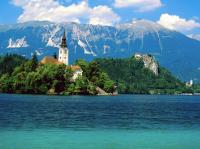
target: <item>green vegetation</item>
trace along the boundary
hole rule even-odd
[[[95,61],[94,61],[90,63],[85,62],[87,61],[82,60],[78,60],[76,63],[76,65],[78,65],[82,68],[83,72],[83,78],[88,78],[88,81],[89,79],[94,85],[99,87],[103,89],[104,90],[109,93],[113,93],[115,90],[114,85],[115,87],[115,82],[112,80],[110,78],[107,73],[106,73],[101,69],[100,68],[99,64]]]
[[[8,54],[4,56],[5,57],[0,56],[0,75],[4,74],[5,73],[11,74],[13,71],[15,67],[19,66],[23,63],[27,61],[27,59],[26,59],[22,56],[14,54]]]
[[[192,87],[192,89],[190,88],[188,88],[188,90],[192,90],[192,94],[193,93],[196,94],[199,94],[200,92],[200,85],[198,84],[194,84]]]
[[[46,64],[44,65],[39,63],[36,55],[33,55],[32,59],[28,60],[21,56],[17,55],[7,55],[0,58],[0,93],[38,94],[49,94],[72,95],[94,95],[98,94],[96,88],[99,87],[109,93],[114,93],[116,85],[119,93],[124,94],[171,94],[194,93],[200,93],[200,85],[195,85],[192,87],[186,87],[184,83],[172,76],[170,72],[163,68],[159,66],[159,75],[157,76],[153,73],[149,69],[144,67],[144,64],[142,60],[136,60],[134,57],[125,59],[97,59],[89,63],[83,60],[76,61],[76,65],[79,65],[83,71],[83,75],[78,77],[76,80],[72,80],[73,73],[69,66],[62,65]]]
[[[133,56],[132,58],[122,59],[96,59],[96,62],[100,65],[101,69],[107,73],[113,81],[114,79],[118,88],[118,92],[122,94],[171,94],[192,93],[194,92],[194,89],[185,86],[185,83],[183,83],[179,80],[177,78],[173,77],[171,73],[165,69],[161,67],[159,67],[159,75],[157,76],[152,73],[148,68],[145,68],[142,60],[136,60]]]
[[[72,70],[64,65],[44,64],[46,65],[39,64],[36,55],[33,55],[32,59],[28,61],[20,57],[23,60],[16,64],[22,64],[20,65],[9,65],[9,70],[7,67],[1,71],[3,72],[0,78],[0,92],[5,93],[9,93],[32,94],[50,94],[73,95],[97,95],[96,87],[98,86],[108,92],[113,91],[114,86],[114,82],[109,78],[107,74],[101,71],[96,62],[88,63],[82,60],[76,62],[84,69],[84,74],[74,81],[72,79],[73,74]],[[14,64],[18,59],[14,58],[14,54],[9,60],[9,64]],[[8,57],[10,56],[5,56]],[[4,59],[6,58],[1,58]]]

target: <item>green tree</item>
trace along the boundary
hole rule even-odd
[[[110,79],[107,73],[103,72],[101,72],[96,83],[96,85],[103,89],[107,92],[111,93],[114,92],[115,88],[114,89],[115,83],[115,82]]]
[[[0,75],[4,74],[6,73],[11,74],[17,66],[19,66],[28,60],[22,56],[21,56],[14,54],[7,54],[7,55],[0,57]]]
[[[80,95],[94,95],[98,92],[96,92],[96,88],[87,78],[83,76],[84,77],[79,77],[79,78],[75,80],[74,85],[70,86],[69,90],[70,89],[71,90],[73,86],[73,93],[71,94]]]
[[[5,93],[14,93],[13,90],[12,84],[13,82],[12,78],[7,74],[3,74],[0,79],[0,92]]]
[[[38,59],[36,53],[34,53],[31,60],[31,68],[33,71],[37,68],[38,64]]]
[[[90,63],[89,66],[89,75],[88,76],[89,80],[95,84],[98,82],[98,78],[99,76],[101,71],[99,65],[96,61],[94,61]]]
[[[88,77],[89,77],[90,73],[89,67],[89,63],[82,59],[80,59],[76,61],[76,65],[80,66],[83,71],[83,76]]]

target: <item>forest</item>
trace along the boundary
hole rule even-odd
[[[115,59],[111,58],[103,59],[97,59],[95,60],[103,71],[107,73],[111,79],[115,81],[116,85],[117,87],[118,85],[118,92],[122,94],[176,94],[189,93],[193,93],[198,90],[196,85],[195,88],[185,86],[185,83],[175,77],[166,69],[160,66],[159,65],[158,72],[158,76],[157,76],[153,73],[149,69],[144,67],[144,64],[142,60],[138,60],[133,56],[134,57],[123,59]]]

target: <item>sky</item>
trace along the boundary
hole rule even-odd
[[[41,21],[64,22],[72,22],[88,24],[99,25],[104,25],[113,26],[119,23],[128,23],[132,22],[137,19],[145,19],[154,21],[160,24],[169,29],[178,31],[183,33],[183,34],[195,36],[200,36],[200,1],[198,0],[0,0],[0,24],[7,24],[20,23],[28,21]]]

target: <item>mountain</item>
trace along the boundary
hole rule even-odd
[[[63,23],[41,22],[29,22],[10,25],[0,25],[0,54],[11,53],[16,53],[30,58],[35,51],[40,59],[41,58],[46,55],[52,55],[59,50],[58,49],[64,29],[66,30],[68,46],[70,50],[70,63],[73,63],[76,59],[81,58],[88,60],[101,57],[106,58],[104,57],[124,58],[132,56],[134,53],[149,54],[154,55],[161,65],[167,68],[180,79],[185,80],[194,79],[192,80],[200,81],[200,41],[195,40],[175,31],[169,30],[154,22],[146,20],[138,20],[133,23],[119,24],[113,27],[107,26],[90,25],[71,23]]]

